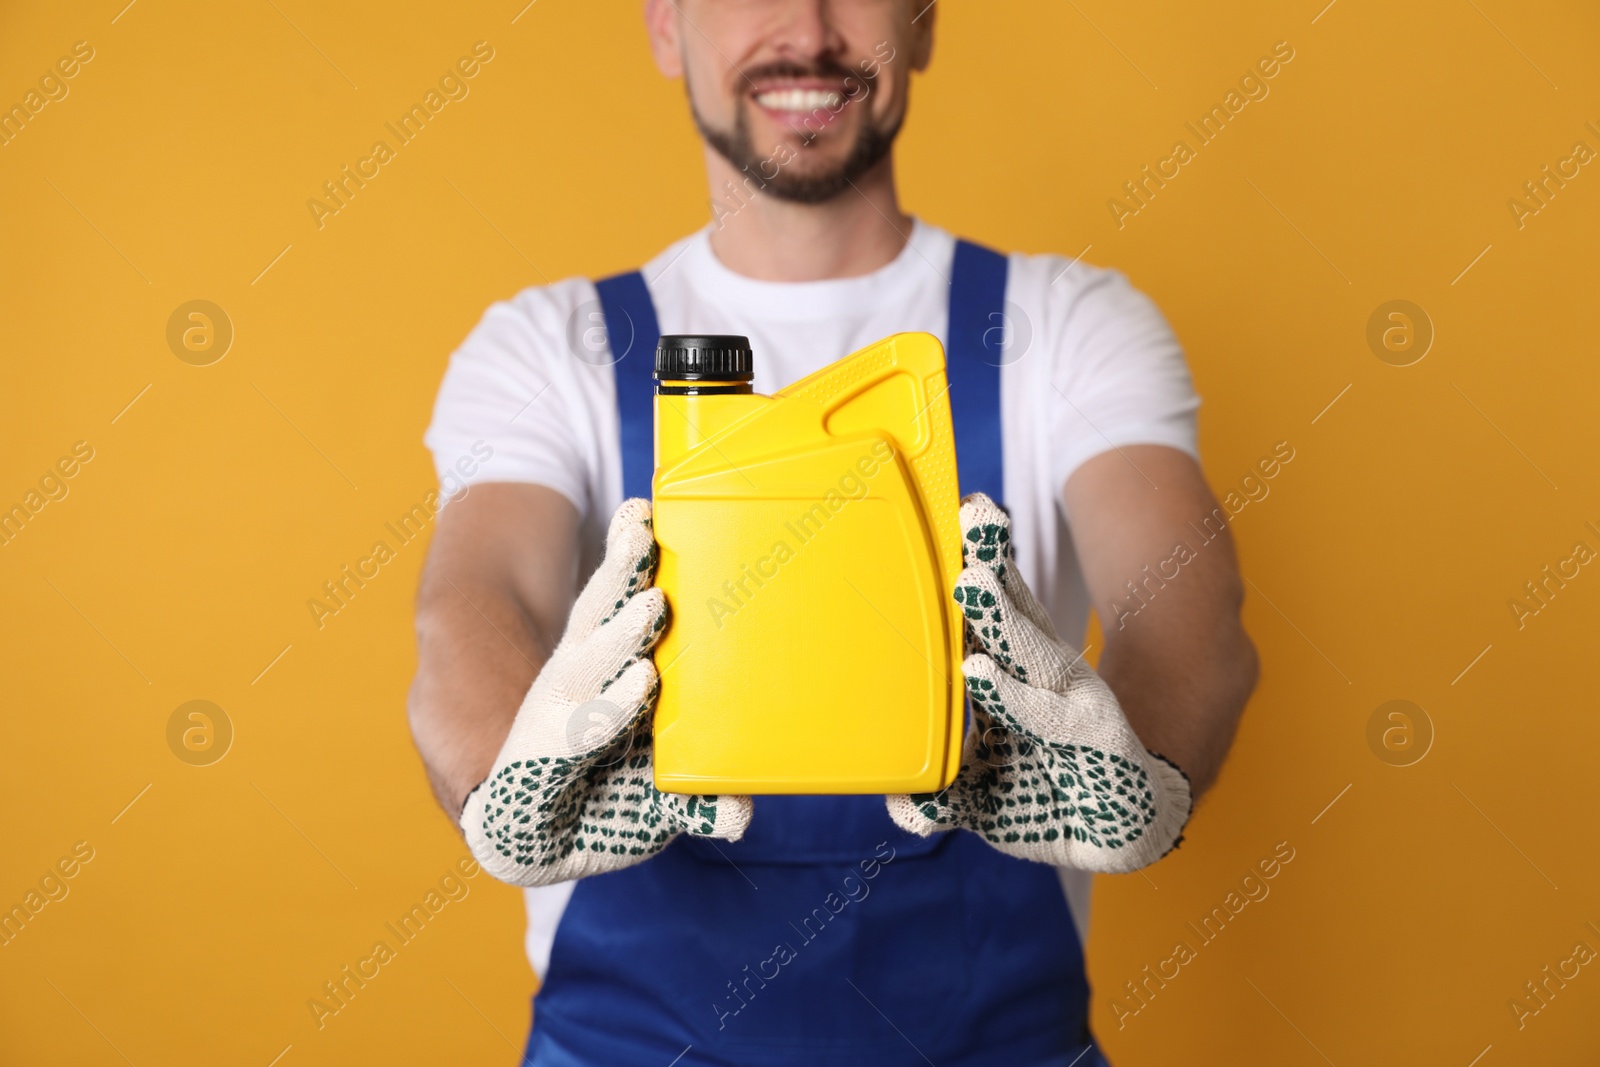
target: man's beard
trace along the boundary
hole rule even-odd
[[[888,155],[901,128],[903,113],[886,131],[866,122],[862,124],[849,153],[840,164],[822,173],[796,174],[779,165],[777,175],[769,177],[767,171],[773,162],[770,153],[764,156],[756,150],[749,127],[749,102],[740,101],[731,131],[718,130],[707,124],[695,106],[691,95],[689,102],[694,122],[705,141],[732,166],[760,182],[760,191],[781,200],[807,204],[823,203],[841,194]],[[808,150],[803,145],[795,155]]]

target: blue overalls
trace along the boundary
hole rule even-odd
[[[536,997],[526,1062],[539,1067],[771,1067],[782,1066],[1105,1067],[1087,1025],[1088,989],[1080,946],[1056,870],[1009,857],[964,830],[916,838],[893,825],[881,796],[757,796],[750,830],[736,844],[682,836],[656,856],[631,868],[583,879],[576,885],[558,928],[543,985]],[[947,362],[961,493],[981,491],[1002,500],[999,350],[1008,261],[998,253],[962,240],[956,247],[951,280]],[[630,339],[615,366],[625,497],[649,497],[653,467],[653,352],[660,329],[643,276],[632,271],[596,283],[610,338]]]

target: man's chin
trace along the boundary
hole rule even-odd
[[[851,114],[848,108],[825,127],[812,130],[803,123],[804,116],[778,119],[763,110],[740,109],[731,130],[721,131],[706,124],[690,102],[696,124],[708,144],[729,163],[760,183],[761,191],[775,198],[798,203],[821,204],[852,190],[853,182],[886,158],[899,129],[899,121],[888,130],[875,130],[863,125],[865,113]],[[769,146],[758,152],[756,145]]]
[[[850,127],[838,126],[820,131],[763,119],[753,124],[749,134],[749,143],[759,157],[787,160],[786,167],[804,167],[814,172],[844,166],[859,135],[851,123]]]
[[[765,194],[776,199],[793,203],[810,204],[826,203],[852,190],[852,179],[842,166],[806,175],[784,172],[761,188]]]
[[[831,144],[825,147],[802,144],[794,147],[777,173],[776,180],[791,177],[798,181],[809,182],[836,179],[850,169],[852,162],[852,146]]]

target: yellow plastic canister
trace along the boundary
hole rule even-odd
[[[656,355],[654,527],[660,550],[657,578],[671,610],[669,628],[654,654],[662,683],[654,721],[655,783],[663,791],[686,793],[890,793],[934,791],[955,780],[964,719],[962,619],[949,594],[961,565],[957,477],[943,350],[929,333],[901,333],[859,351],[768,397],[752,393],[750,345],[743,337],[663,336]]]

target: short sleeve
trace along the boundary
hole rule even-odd
[[[1133,287],[1120,272],[1101,269],[1051,303],[1051,356],[1048,431],[1050,443],[1052,485],[1057,499],[1068,478],[1084,461],[1104,451],[1135,444],[1168,445],[1198,458],[1196,414],[1200,404],[1182,350],[1167,321],[1151,299]]]
[[[423,440],[432,453],[444,499],[471,485],[486,482],[520,482],[543,485],[564,494],[585,517],[597,508],[606,479],[605,433],[614,434],[614,387],[606,354],[569,342],[569,335],[589,328],[580,318],[590,310],[598,314],[592,284],[580,279],[525,291],[512,300],[494,304],[451,357],[434,405],[433,418]]]

